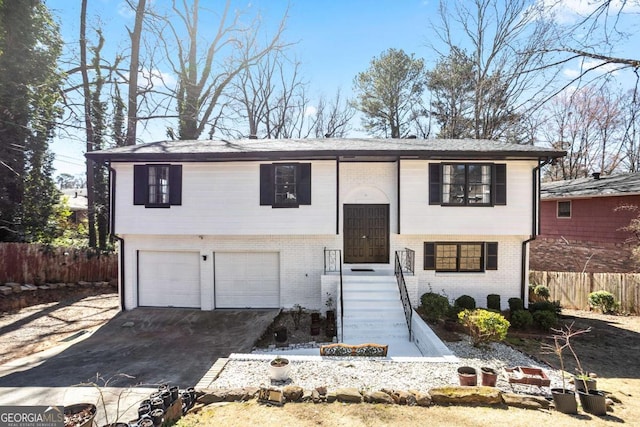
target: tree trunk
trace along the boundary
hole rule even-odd
[[[142,28],[146,5],[146,0],[139,0],[138,4],[136,8],[135,22],[133,31],[128,30],[131,41],[131,54],[129,70],[128,101],[127,115],[128,115],[125,145],[135,145],[137,134],[137,113],[138,79],[140,47]]]

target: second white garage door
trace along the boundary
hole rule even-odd
[[[140,251],[138,255],[139,299],[139,306],[164,307],[184,307],[197,308],[201,307],[199,252],[173,252],[151,251]]]
[[[218,252],[214,253],[215,261],[214,282],[215,290],[215,308],[278,308],[280,304],[280,292],[279,253],[275,252],[261,253],[223,253]]]

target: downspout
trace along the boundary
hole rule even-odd
[[[116,170],[111,167],[111,163],[108,161],[108,168],[110,176],[110,209],[111,213],[110,218],[110,234],[119,241],[119,270],[118,268],[119,276],[119,284],[120,306],[121,311],[125,311],[125,255],[124,257],[125,249],[125,240],[116,234],[115,233],[115,223],[116,201],[116,177],[117,175]]]
[[[527,256],[527,246],[530,242],[534,241],[539,233],[539,200],[540,178],[540,172],[541,168],[550,163],[553,159],[547,158],[544,160],[539,159],[539,164],[533,169],[532,174],[532,226],[530,238],[522,242],[521,263],[521,299],[524,303],[528,285]]]

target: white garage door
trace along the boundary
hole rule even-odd
[[[215,252],[215,308],[278,308],[280,304],[279,253],[223,253]]]
[[[199,252],[176,252],[140,251],[138,260],[139,288],[139,305],[157,307],[188,307],[197,308],[201,307],[200,288]]]

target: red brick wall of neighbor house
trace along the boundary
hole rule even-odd
[[[640,214],[640,196],[618,196],[616,197],[601,197],[586,199],[573,199],[571,205],[571,218],[557,218],[557,204],[555,200],[541,202],[540,217],[541,237],[552,238],[564,238],[572,242],[590,242],[610,245],[637,244],[637,240],[633,234],[620,229],[630,224],[631,220]],[[638,211],[616,209],[625,205],[633,205],[638,206]]]

